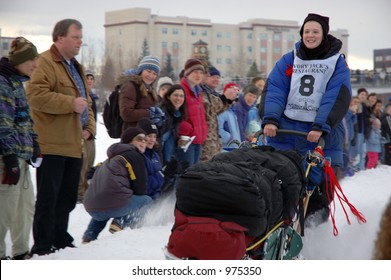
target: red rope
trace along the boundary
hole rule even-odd
[[[345,216],[349,225],[351,224],[348,213],[345,208],[344,203],[348,205],[352,214],[354,214],[357,218],[358,222],[366,223],[366,219],[364,218],[363,214],[358,211],[349,201],[345,195],[341,187],[329,162],[329,161],[325,160],[324,165],[324,172],[326,184],[326,193],[329,205],[331,219],[333,224],[333,232],[334,236],[338,236],[338,231],[335,220],[335,211],[336,207],[335,204],[335,200],[331,201],[333,196],[336,195],[340,203],[345,214]]]

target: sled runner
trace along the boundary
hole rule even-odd
[[[309,151],[305,157],[294,151],[280,151],[266,145],[262,146],[254,145],[240,145],[237,149],[216,155],[208,162],[201,162],[192,166],[179,178],[176,194],[177,199],[175,213],[175,221],[168,244],[164,250],[167,259],[296,259],[303,246],[301,237],[304,233],[304,220],[306,209],[311,192],[323,179],[334,182],[323,175],[323,169],[331,168],[323,156],[322,148],[324,143],[322,139],[315,151]],[[293,133],[297,135],[306,137],[306,133],[278,129],[278,133]],[[253,143],[257,143],[262,133],[258,133]],[[343,197],[347,200],[342,194],[338,198]],[[349,203],[351,210],[353,206]]]

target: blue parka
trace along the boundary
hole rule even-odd
[[[259,109],[263,127],[267,124],[273,124],[282,129],[290,129],[304,132],[308,132],[312,130],[323,131],[322,137],[326,140],[324,149],[325,155],[331,157],[331,164],[337,166],[341,166],[343,162],[342,157],[342,151],[344,136],[344,129],[341,122],[345,115],[349,107],[351,96],[350,71],[346,63],[344,56],[340,55],[337,61],[334,72],[329,80],[324,93],[322,97],[319,109],[313,122],[306,122],[289,119],[284,113],[291,85],[292,69],[295,54],[304,60],[299,51],[301,40],[295,44],[296,52],[291,51],[283,56],[276,64],[269,76],[267,80]],[[268,138],[268,143],[278,149],[287,150],[293,149],[304,155],[309,150],[313,150],[317,144],[308,142],[305,138],[288,135],[277,135],[276,137]],[[316,60],[325,59],[337,54],[340,50],[342,45],[341,41],[330,35],[327,36],[330,43],[330,49],[323,57]]]

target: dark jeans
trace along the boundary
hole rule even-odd
[[[145,207],[152,202],[152,198],[146,195],[133,195],[130,203],[127,205],[119,209],[104,211],[97,211],[89,213],[92,218],[83,236],[83,239],[91,241],[96,240],[100,232],[105,228],[107,221],[112,217],[120,227],[123,228],[130,226],[145,214],[146,210],[149,208]]]
[[[190,166],[191,166],[195,164],[200,160],[201,152],[201,147],[203,147],[199,144],[190,144],[187,151],[185,153],[182,148],[176,148],[175,151],[175,155],[177,160],[182,163],[183,162],[187,161],[189,165]]]
[[[48,251],[53,246],[57,248],[64,248],[72,245],[74,238],[67,232],[70,212],[74,209],[77,201],[77,195],[82,159],[61,156],[49,155],[44,155],[41,166],[37,170],[37,193],[33,226],[34,245],[30,252],[39,254]]]

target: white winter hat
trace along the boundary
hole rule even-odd
[[[157,90],[158,92],[163,85],[168,85],[172,86],[173,84],[173,82],[171,78],[167,76],[159,78],[158,82],[157,83]]]

